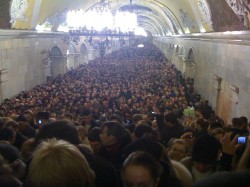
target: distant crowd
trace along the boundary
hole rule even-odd
[[[57,187],[95,187],[134,187],[138,186],[151,187],[228,186],[250,186],[250,169],[250,146],[248,142],[249,126],[247,117],[241,116],[233,118],[231,124],[225,124],[223,120],[214,114],[208,100],[203,100],[201,96],[194,91],[194,79],[186,78],[169,62],[161,51],[152,44],[145,42],[143,49],[136,46],[125,47],[102,58],[98,58],[51,80],[30,90],[23,91],[14,98],[6,99],[0,106],[0,186]]]

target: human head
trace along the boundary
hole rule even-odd
[[[19,126],[19,130],[21,131],[25,129],[27,127],[28,123],[27,119],[21,114],[16,118],[17,123],[18,121]]]
[[[101,147],[101,145],[102,143],[100,138],[101,130],[99,127],[95,127],[91,129],[90,129],[88,133],[88,137],[89,143],[94,153],[98,153]]]
[[[218,159],[221,148],[219,141],[212,136],[207,134],[199,137],[196,141],[193,147],[192,155],[192,159],[194,162],[194,166],[199,172],[203,173],[208,171],[211,170],[214,165]]]
[[[234,128],[241,129],[243,125],[243,123],[241,119],[239,118],[233,118],[232,121],[232,127]]]
[[[225,130],[221,128],[216,128],[212,130],[212,134],[216,139],[220,141],[221,140],[222,140],[225,134]]]
[[[185,129],[185,130],[180,139],[184,140],[189,148],[190,149],[191,149],[195,141],[196,137],[195,132],[191,129]]]
[[[169,126],[173,126],[177,124],[178,124],[177,116],[172,112],[169,113],[164,116],[165,123]]]
[[[185,142],[186,141],[179,139],[175,139],[177,140],[174,140],[168,152],[169,157],[173,160],[179,161],[187,156],[188,152],[188,147]]]
[[[132,132],[132,137],[133,141],[134,141],[139,138],[144,138],[150,136],[152,137],[154,134],[152,127],[151,127],[147,125],[140,125],[136,127],[135,128],[133,134]]]
[[[29,169],[26,185],[30,187],[72,187],[70,186],[79,187],[94,187],[94,174],[85,158],[77,148],[73,145],[65,141],[61,140],[51,139],[52,140],[42,142],[38,148],[34,153]]]
[[[11,144],[13,144],[15,141],[16,137],[16,133],[13,128],[9,127],[5,127],[1,129],[0,130],[0,141],[6,141],[10,143]]]
[[[209,123],[208,129],[207,130],[209,134],[212,134],[212,131],[217,128],[222,128],[222,124],[216,121],[212,121],[214,122]]]
[[[64,120],[60,120],[62,121],[55,121],[45,125],[41,128],[35,137],[35,143],[38,144],[43,140],[45,140],[55,138],[64,140],[76,145],[80,143],[80,141],[76,127],[74,126],[72,122]]]
[[[83,118],[82,117],[83,123],[84,124],[90,124],[93,118],[92,115],[91,111],[86,109],[87,110],[84,110],[82,114]]]
[[[142,186],[153,187],[157,187],[157,186],[159,182],[162,171],[162,169],[158,162],[148,153],[138,151],[140,152],[134,152],[128,156],[123,165],[122,172],[122,177],[124,185],[124,187],[136,186],[140,185]]]
[[[119,123],[114,121],[107,121],[102,125],[100,137],[103,145],[106,146],[112,145],[115,144],[119,144],[126,143],[122,141],[128,140],[128,135],[129,135],[125,128]]]
[[[115,121],[121,124],[123,123],[122,119],[119,115],[115,114],[113,114],[109,116],[109,120],[111,121]]]
[[[26,110],[23,114],[23,115],[27,120],[30,124],[31,123],[33,119],[33,112],[30,110]]]

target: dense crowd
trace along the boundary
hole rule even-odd
[[[91,186],[128,187],[143,186],[147,187],[184,186],[226,186],[230,185],[239,186],[250,186],[248,180],[250,145],[247,144],[248,128],[248,120],[245,116],[233,118],[231,124],[224,124],[223,120],[215,115],[208,101],[204,101],[199,94],[194,92],[194,80],[189,78],[184,79],[181,73],[167,60],[162,52],[152,44],[145,42],[143,49],[136,46],[127,47],[101,58],[96,59],[76,69],[72,70],[30,90],[22,92],[13,98],[5,99],[0,108],[0,186],[54,187],[65,186],[84,187]]]

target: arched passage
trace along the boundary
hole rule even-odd
[[[50,50],[50,57],[58,57],[62,56],[62,53],[59,47],[57,46],[52,46]]]
[[[64,74],[66,71],[66,67],[67,59],[64,55],[63,57],[61,50],[58,46],[55,45],[50,48],[49,57],[51,65],[51,71],[52,77],[55,77],[59,75],[60,74]]]
[[[190,47],[187,58],[188,61],[192,61],[193,63],[194,59],[194,55],[192,47],[191,49]]]

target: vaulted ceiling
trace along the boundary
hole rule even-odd
[[[39,24],[45,21],[49,21],[55,26],[59,26],[61,22],[65,21],[66,13],[69,10],[82,9],[86,10],[98,3],[103,2],[110,3],[110,8],[115,12],[116,10],[129,11],[135,12],[138,16],[139,25],[154,35],[160,35],[162,36],[172,34],[182,34],[206,32],[215,32],[226,31],[245,30],[249,30],[249,20],[250,0],[0,0],[0,29],[34,29]]]

